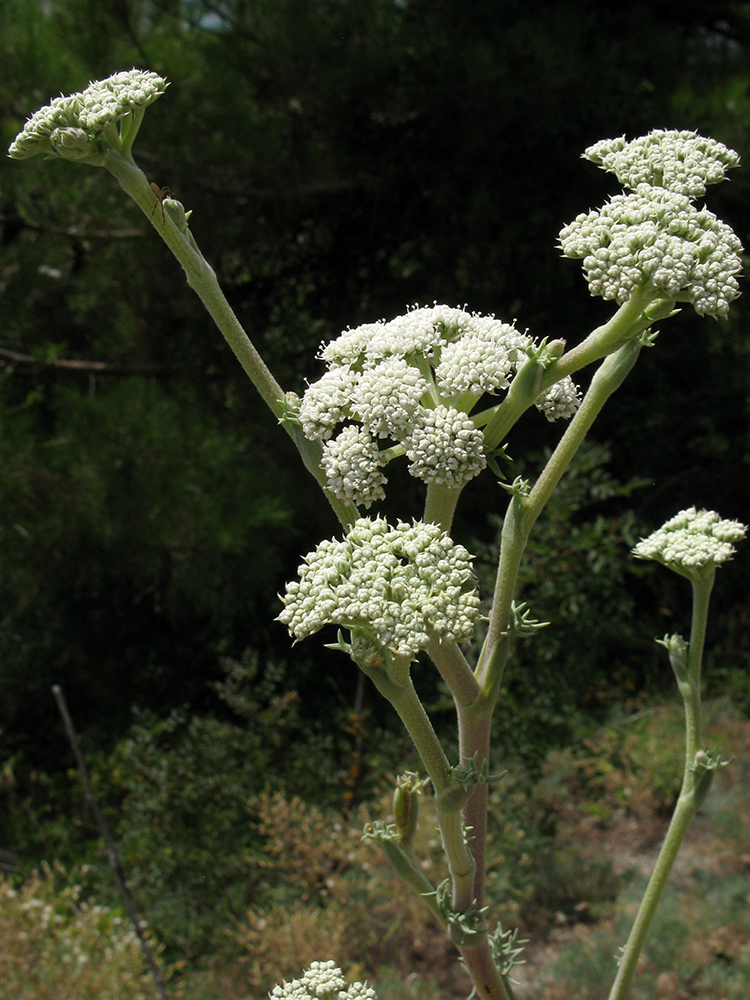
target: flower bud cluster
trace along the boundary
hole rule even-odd
[[[320,352],[329,369],[304,392],[298,415],[305,436],[325,442],[323,464],[331,491],[339,498],[367,506],[383,496],[383,466],[395,453],[382,454],[377,443],[386,438],[410,458],[409,473],[426,482],[459,488],[485,468],[484,436],[469,414],[483,394],[504,392],[534,344],[528,335],[499,320],[442,305],[411,310],[389,322],[370,323],[344,332]],[[569,379],[548,391],[536,404],[549,419],[571,415],[578,403],[577,391]]]
[[[23,159],[40,154],[53,154],[69,159],[93,162],[102,155],[105,146],[101,142],[104,132],[126,116],[149,105],[165,92],[168,82],[153,72],[134,69],[117,73],[102,81],[93,82],[82,92],[53,99],[51,103],[34,113],[9,148],[11,158]]]
[[[404,442],[407,456],[410,461],[409,472],[415,477],[427,482],[443,483],[450,487],[459,487],[479,473],[486,465],[482,432],[476,428],[468,415],[451,407],[440,405],[433,409],[423,410]]]
[[[677,514],[656,531],[638,543],[632,550],[635,556],[642,559],[653,559],[682,575],[692,579],[698,579],[705,576],[734,555],[735,549],[733,544],[743,540],[747,528],[738,521],[722,519],[718,513],[705,510],[697,511],[694,506]]]
[[[357,982],[348,985],[341,971],[332,960],[324,962],[312,962],[310,966],[299,979],[274,987],[269,995],[272,1000],[376,1000],[375,991],[364,983]]]
[[[377,443],[363,426],[352,424],[344,427],[335,439],[327,441],[323,447],[321,466],[326,476],[329,488],[333,494],[339,498],[369,507],[372,503],[385,497],[384,485],[386,481],[380,470],[386,461],[378,448]]]
[[[472,558],[464,547],[455,543],[436,524],[417,522],[392,527],[386,520],[361,518],[342,540],[325,540],[307,556],[298,570],[298,580],[288,583],[283,599],[284,609],[278,618],[298,641],[320,630],[324,625],[335,624],[358,631],[378,647],[387,649],[394,655],[412,657],[435,636],[448,641],[469,639],[479,614],[479,600],[472,572]]]
[[[580,388],[575,384],[570,376],[566,376],[551,386],[541,394],[535,403],[536,408],[542,412],[548,421],[553,422],[558,419],[569,419],[576,413],[581,401]]]
[[[642,184],[664,188],[692,199],[704,196],[707,186],[724,180],[728,169],[739,166],[739,154],[712,138],[703,137],[692,131],[657,130],[628,142],[622,137],[612,140],[603,140],[589,147],[583,155],[606,171],[614,173],[622,186],[634,191]]]
[[[587,150],[585,156],[614,173],[632,193],[614,196],[603,208],[581,214],[560,232],[560,243],[564,255],[581,260],[591,293],[623,304],[635,291],[651,293],[653,297],[690,302],[700,315],[726,316],[730,303],[740,294],[736,276],[741,270],[741,243],[730,227],[705,208],[699,210],[691,202],[705,191],[705,185],[722,180],[726,170],[739,162],[737,154],[718,143],[691,132],[657,131],[627,144],[624,139],[601,141]]]

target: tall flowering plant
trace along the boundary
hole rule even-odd
[[[561,229],[562,254],[581,261],[590,292],[614,303],[611,318],[570,349],[562,340],[539,342],[510,322],[438,304],[347,330],[320,350],[327,371],[299,397],[279,386],[238,322],[188,227],[190,214],[169,192],[150,183],[133,159],[132,148],[146,108],[166,92],[167,82],[154,73],[131,70],[92,84],[79,94],[58,98],[32,116],[8,150],[20,160],[41,153],[107,169],[141,208],[174,254],[246,372],[299,451],[342,524],[342,537],[323,541],[304,560],[283,594],[279,618],[296,641],[337,625],[336,647],[353,660],[397,711],[419,754],[428,778],[407,774],[396,780],[392,825],[375,824],[366,831],[446,930],[483,1000],[509,1000],[518,952],[515,935],[489,923],[484,900],[491,720],[515,643],[543,626],[518,599],[518,573],[530,531],[600,411],[656,337],[655,325],[675,315],[679,303],[689,303],[700,315],[724,317],[738,293],[741,244],[729,226],[695,201],[739,163],[737,154],[721,143],[687,131],[656,130],[641,138],[605,140],[588,148],[583,156],[616,176],[625,191]],[[684,510],[634,549],[635,557],[656,560],[692,581],[693,623],[689,641],[676,634],[663,638],[685,706],[686,744],[683,786],[659,859],[617,968],[609,1000],[625,998],[655,908],[687,826],[707,794],[714,772],[725,763],[702,743],[700,669],[709,596],[716,569],[732,555],[746,528],[711,511]],[[454,513],[464,486],[487,468],[498,476],[510,433],[521,416],[529,409],[568,423],[539,478],[503,484],[508,496],[496,579],[482,647],[474,663],[464,650],[480,619],[480,598],[469,552],[450,536]],[[459,738],[458,759],[450,760],[412,683],[411,666],[422,655],[430,660],[453,695]],[[426,781],[432,785],[449,876],[439,885],[429,881],[414,852],[418,793]],[[382,517],[362,514],[385,497],[390,463],[402,461],[424,485],[424,509],[411,521],[392,524]],[[374,997],[371,987],[347,983],[332,961],[315,962],[299,979],[275,988],[272,997],[319,998]],[[572,377],[588,366],[596,366],[584,394]]]

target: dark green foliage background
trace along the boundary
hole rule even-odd
[[[0,137],[6,148],[30,113],[53,97],[134,65],[164,74],[172,85],[146,116],[134,155],[152,181],[170,186],[193,213],[192,228],[241,320],[285,388],[299,390],[319,372],[316,347],[345,328],[436,300],[512,318],[535,335],[580,340],[612,307],[589,298],[577,264],[561,259],[555,244],[561,225],[618,190],[613,179],[579,158],[584,148],[600,138],[664,127],[693,128],[731,144],[750,163],[750,3],[581,0],[180,0],[0,0]],[[225,718],[209,682],[222,678],[221,659],[250,650],[288,662],[287,684],[300,696],[300,725],[355,705],[357,679],[351,665],[316,642],[292,651],[276,616],[276,595],[304,552],[335,530],[335,520],[146,220],[104,172],[60,162],[0,162],[0,733],[6,820],[0,819],[0,844],[26,856],[37,810],[49,816],[48,777],[69,761],[49,688],[61,683],[90,752],[109,753],[128,731],[134,706],[158,729],[173,711]],[[524,649],[507,695],[523,720],[515,740],[566,739],[575,713],[671,683],[667,665],[653,653],[652,636],[686,626],[687,591],[675,580],[616,567],[634,538],[690,503],[748,521],[748,306],[742,298],[724,323],[685,313],[669,322],[596,428],[612,455],[589,461],[532,541],[525,592],[540,617],[562,618],[536,658]],[[718,580],[708,660],[712,675],[750,706],[749,574],[745,555]],[[492,548],[505,497],[489,475],[469,488],[455,535],[478,548]],[[709,206],[750,242],[750,175],[745,167],[708,197]],[[529,419],[509,443],[515,458],[553,444],[560,430]],[[408,518],[417,512],[413,482],[387,511]],[[106,363],[105,373],[64,366],[70,360]],[[323,749],[310,756],[311,774],[327,766]],[[381,707],[368,689],[364,706],[379,718]],[[426,694],[439,706],[441,694],[426,678]]]

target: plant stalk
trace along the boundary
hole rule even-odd
[[[701,805],[696,796],[694,763],[701,739],[701,666],[710,595],[715,573],[693,582],[693,601],[687,677],[683,682],[677,681],[683,700],[685,715],[685,761],[681,791],[663,843],[621,958],[617,974],[608,1000],[625,1000],[633,980],[644,943],[670,873],[690,823]]]

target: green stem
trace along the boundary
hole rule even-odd
[[[512,496],[503,522],[499,560],[495,587],[487,632],[475,673],[481,688],[494,707],[502,676],[509,656],[510,646],[507,630],[516,583],[528,536],[522,516],[525,499],[519,492]]]
[[[649,310],[649,306],[654,303],[656,296],[653,292],[636,292],[620,307],[607,323],[595,329],[579,344],[564,354],[546,370],[541,391],[563,378],[616,351],[629,340],[637,336],[651,325],[656,319],[670,314],[672,303],[666,313],[662,310]],[[654,312],[653,317],[648,314]]]
[[[363,668],[379,690],[393,705],[410,735],[430,777],[437,796],[448,787],[448,761],[406,670],[407,665],[402,661],[391,671]],[[475,864],[472,851],[467,848],[460,812],[447,812],[438,808],[438,822],[453,884],[452,906],[456,912],[466,912],[475,900]],[[511,1000],[491,954],[487,933],[474,936],[472,945],[457,944],[480,1000]],[[455,644],[441,645],[437,639],[431,641],[429,651],[450,679],[449,684],[465,696],[476,695],[477,685],[464,658]],[[384,842],[383,846],[396,871],[421,894],[444,928],[446,924],[445,916],[435,907],[428,889],[429,883],[397,845]],[[483,786],[479,785],[471,802]]]
[[[146,106],[142,106],[132,110],[130,114],[125,116],[120,123],[120,151],[128,156],[139,131],[146,110]]]
[[[380,839],[377,843],[397,875],[417,893],[446,933],[448,929],[448,921],[437,902],[435,888],[425,874],[397,842],[387,839]]]
[[[524,518],[529,530],[538,517],[607,400],[622,383],[634,366],[643,344],[639,341],[630,340],[603,361],[594,376],[581,404],[531,492],[524,513]]]
[[[637,360],[642,344],[640,339],[628,341],[603,361],[594,376],[581,404],[530,493],[516,492],[511,500],[503,527],[498,574],[488,630],[477,670],[477,677],[484,691],[497,690],[507,654],[502,655],[501,642],[507,630],[511,603],[514,595],[519,567],[530,531],[608,398],[622,383]]]
[[[620,385],[636,361],[641,347],[640,342],[630,341],[605,360],[595,374],[582,403],[534,487],[528,494],[524,487],[519,487],[512,497],[504,520],[496,586],[487,634],[476,673],[482,695],[470,706],[458,705],[460,753],[462,757],[477,754],[477,766],[489,758],[491,717],[510,650],[509,617],[519,569],[530,531],[591,426],[609,397]],[[479,785],[464,810],[464,823],[472,828],[472,850],[476,861],[475,896],[480,901],[484,897],[487,808],[487,787]]]
[[[462,827],[460,810],[441,809],[439,803],[440,795],[448,789],[450,764],[415,689],[409,672],[407,659],[394,656],[394,661],[387,671],[383,668],[362,668],[371,678],[382,695],[390,701],[401,719],[413,742],[432,782],[438,804],[438,822],[452,880],[454,909],[468,910],[472,900],[475,867],[473,857],[467,845]]]
[[[678,684],[683,700],[685,715],[685,762],[681,790],[671,821],[624,950],[613,986],[608,1000],[624,1000],[630,988],[644,943],[670,873],[690,823],[700,804],[696,799],[695,776],[694,765],[701,738],[701,665],[709,602],[714,577],[712,573],[701,580],[693,580],[693,602],[687,678]]]
[[[456,642],[443,644],[434,637],[426,647],[427,651],[452,693],[457,710],[459,741],[459,760],[474,759],[479,770],[485,761],[489,762],[492,709],[493,702],[483,696],[476,678]],[[484,901],[486,844],[487,838],[487,783],[479,783],[462,811],[464,829],[471,831],[471,850],[475,865],[474,882],[471,901],[480,910]]]
[[[524,412],[535,402],[541,391],[544,369],[536,359],[528,359],[520,369],[511,384],[505,399],[498,407],[494,408],[484,430],[484,447],[487,454],[491,453],[505,441],[512,427]],[[481,414],[476,422],[477,427],[484,422]]]
[[[220,287],[215,273],[203,256],[188,229],[183,232],[172,219],[171,214],[155,211],[158,201],[146,177],[130,156],[111,149],[106,153],[104,165],[130,197],[137,203],[184,269],[189,284],[198,295],[243,368],[267,405],[295,443],[305,466],[316,479],[342,524],[346,527],[351,526],[358,516],[357,508],[352,504],[340,500],[328,491],[325,476],[320,466],[322,447],[319,441],[307,441],[298,425],[282,420],[284,413],[284,393],[245,332]]]
[[[157,201],[145,175],[131,158],[110,150],[106,155],[105,166],[127,193],[137,203],[184,269],[189,284],[198,294],[246,372],[277,419],[282,418],[284,393],[247,336],[220,288],[214,271],[186,234],[180,231],[169,215],[156,210]]]
[[[693,605],[690,640],[688,650],[688,666],[689,690],[682,693],[685,701],[687,729],[686,734],[686,769],[692,767],[696,754],[702,743],[701,698],[701,670],[710,597],[715,577],[715,568],[710,574],[700,579],[691,581],[692,587]],[[687,694],[690,696],[690,709],[688,705]]]
[[[687,829],[695,811],[692,802],[692,793],[685,796],[681,794],[679,798],[663,844],[633,925],[628,941],[621,958],[616,978],[609,996],[609,1000],[624,1000],[630,988],[640,954],[649,928],[665,885]]]
[[[657,319],[670,314],[673,303],[668,303],[669,309],[662,308],[661,300],[654,304],[654,293],[638,292],[619,308],[607,323],[593,330],[582,342],[546,367],[533,360],[528,361],[514,378],[504,401],[485,414],[479,414],[475,419],[475,426],[485,426],[485,449],[491,452],[506,439],[509,432],[517,420],[536,400],[542,392],[563,378],[604,357],[613,353],[629,340],[637,336]]]
[[[443,484],[430,483],[427,488],[424,515],[423,520],[427,523],[433,523],[439,525],[443,531],[450,533],[453,518],[458,500],[463,487],[451,488]]]
[[[445,642],[433,635],[426,646],[426,650],[452,694],[457,704],[470,705],[475,701],[479,693],[479,686],[472,670],[458,645],[455,641]]]

